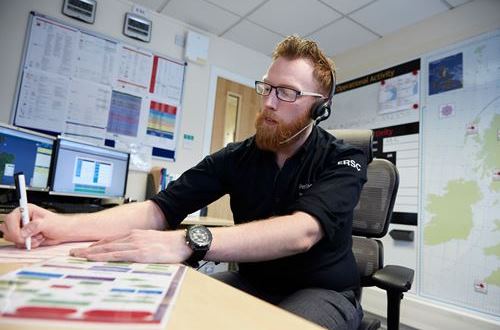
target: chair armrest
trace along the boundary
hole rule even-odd
[[[382,289],[387,291],[391,290],[393,291],[404,292],[408,291],[411,287],[413,281],[414,275],[414,270],[409,268],[395,265],[388,265],[383,268],[377,271],[372,277],[373,283],[378,287]]]

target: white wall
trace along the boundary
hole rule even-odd
[[[480,34],[500,28],[500,0],[477,0],[457,8],[401,30],[369,44],[341,54],[335,58],[338,69],[338,79],[340,83],[355,78],[420,57],[427,53],[467,39]],[[401,321],[405,324],[420,329],[500,329],[500,324],[477,314],[451,306],[424,299],[419,296],[411,294],[406,294],[401,307]],[[365,310],[378,315],[385,315],[386,308],[385,301],[385,293],[378,289],[368,288],[363,291],[363,306]],[[391,255],[398,252],[390,250]],[[403,255],[403,251],[399,251],[399,255]]]
[[[114,0],[98,1],[98,9],[95,22],[92,26],[64,16],[61,12],[62,0],[0,0],[0,122],[9,123],[28,19],[29,11],[35,11],[102,34],[178,59],[183,58],[184,49],[174,44],[175,35],[185,35],[188,29],[195,30],[181,22],[152,12],[153,28],[151,43],[144,43],[125,37],[122,33],[124,14],[131,10],[132,4],[124,0]],[[179,137],[186,133],[195,137],[192,149],[183,150],[182,139],[178,140],[176,162],[164,162],[154,161],[153,165],[165,166],[173,173],[181,173],[198,162],[203,157],[203,141],[205,125],[207,111],[211,66],[216,66],[250,79],[259,79],[271,61],[269,57],[202,31],[197,31],[209,36],[210,42],[208,64],[204,65],[188,64],[186,71],[180,132]],[[145,192],[146,173],[132,171],[129,175],[127,195],[134,199],[143,200]]]

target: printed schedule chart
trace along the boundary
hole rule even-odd
[[[15,322],[32,318],[41,324],[68,322],[87,324],[92,323],[102,323],[104,329],[106,325],[116,325],[131,328],[138,326],[142,328],[164,328],[176,297],[185,271],[185,266],[165,264],[145,264],[118,262],[89,262],[84,259],[65,256],[50,259],[0,276],[0,316],[2,323]]]

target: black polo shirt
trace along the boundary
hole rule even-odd
[[[315,127],[305,143],[294,155],[286,161],[281,169],[277,166],[274,153],[263,151],[257,148],[253,137],[238,143],[233,143],[213,154],[206,157],[196,166],[188,170],[177,180],[169,184],[167,189],[152,198],[164,213],[170,228],[176,228],[187,215],[207,205],[228,193],[235,223],[238,224],[303,211],[315,217],[323,227],[325,236],[307,252],[270,261],[246,263],[239,263],[240,273],[265,289],[286,292],[308,287],[321,287],[340,291],[357,288],[360,283],[357,268],[351,249],[352,243],[351,234],[353,210],[358,201],[361,189],[366,180],[366,158],[362,151],[343,143],[319,127]]]

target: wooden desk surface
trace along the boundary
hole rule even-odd
[[[167,324],[166,330],[223,330],[227,329],[250,330],[274,330],[278,329],[295,330],[318,330],[323,328],[281,309],[231,287],[192,269],[188,269],[183,282],[176,302],[173,308],[171,317]],[[0,329],[11,330],[23,330],[28,329],[39,330],[72,329],[71,323],[62,323],[61,327],[47,327],[39,326],[34,322],[3,324],[0,317]],[[15,264],[0,264],[0,275],[26,265],[17,263]],[[77,329],[97,329],[102,330],[102,328],[90,326],[81,327]],[[125,329],[121,327],[115,329]]]
[[[200,224],[208,226],[233,226],[235,221],[226,219],[210,217],[202,217],[196,216],[198,217],[188,217],[184,219],[181,224],[184,225],[191,225]]]
[[[233,220],[224,219],[211,217],[201,217],[197,216],[195,217],[188,217],[180,224],[185,225],[191,225],[200,224],[208,226],[233,226],[234,224]],[[4,218],[5,218],[6,214],[0,214],[0,222],[3,222]]]

